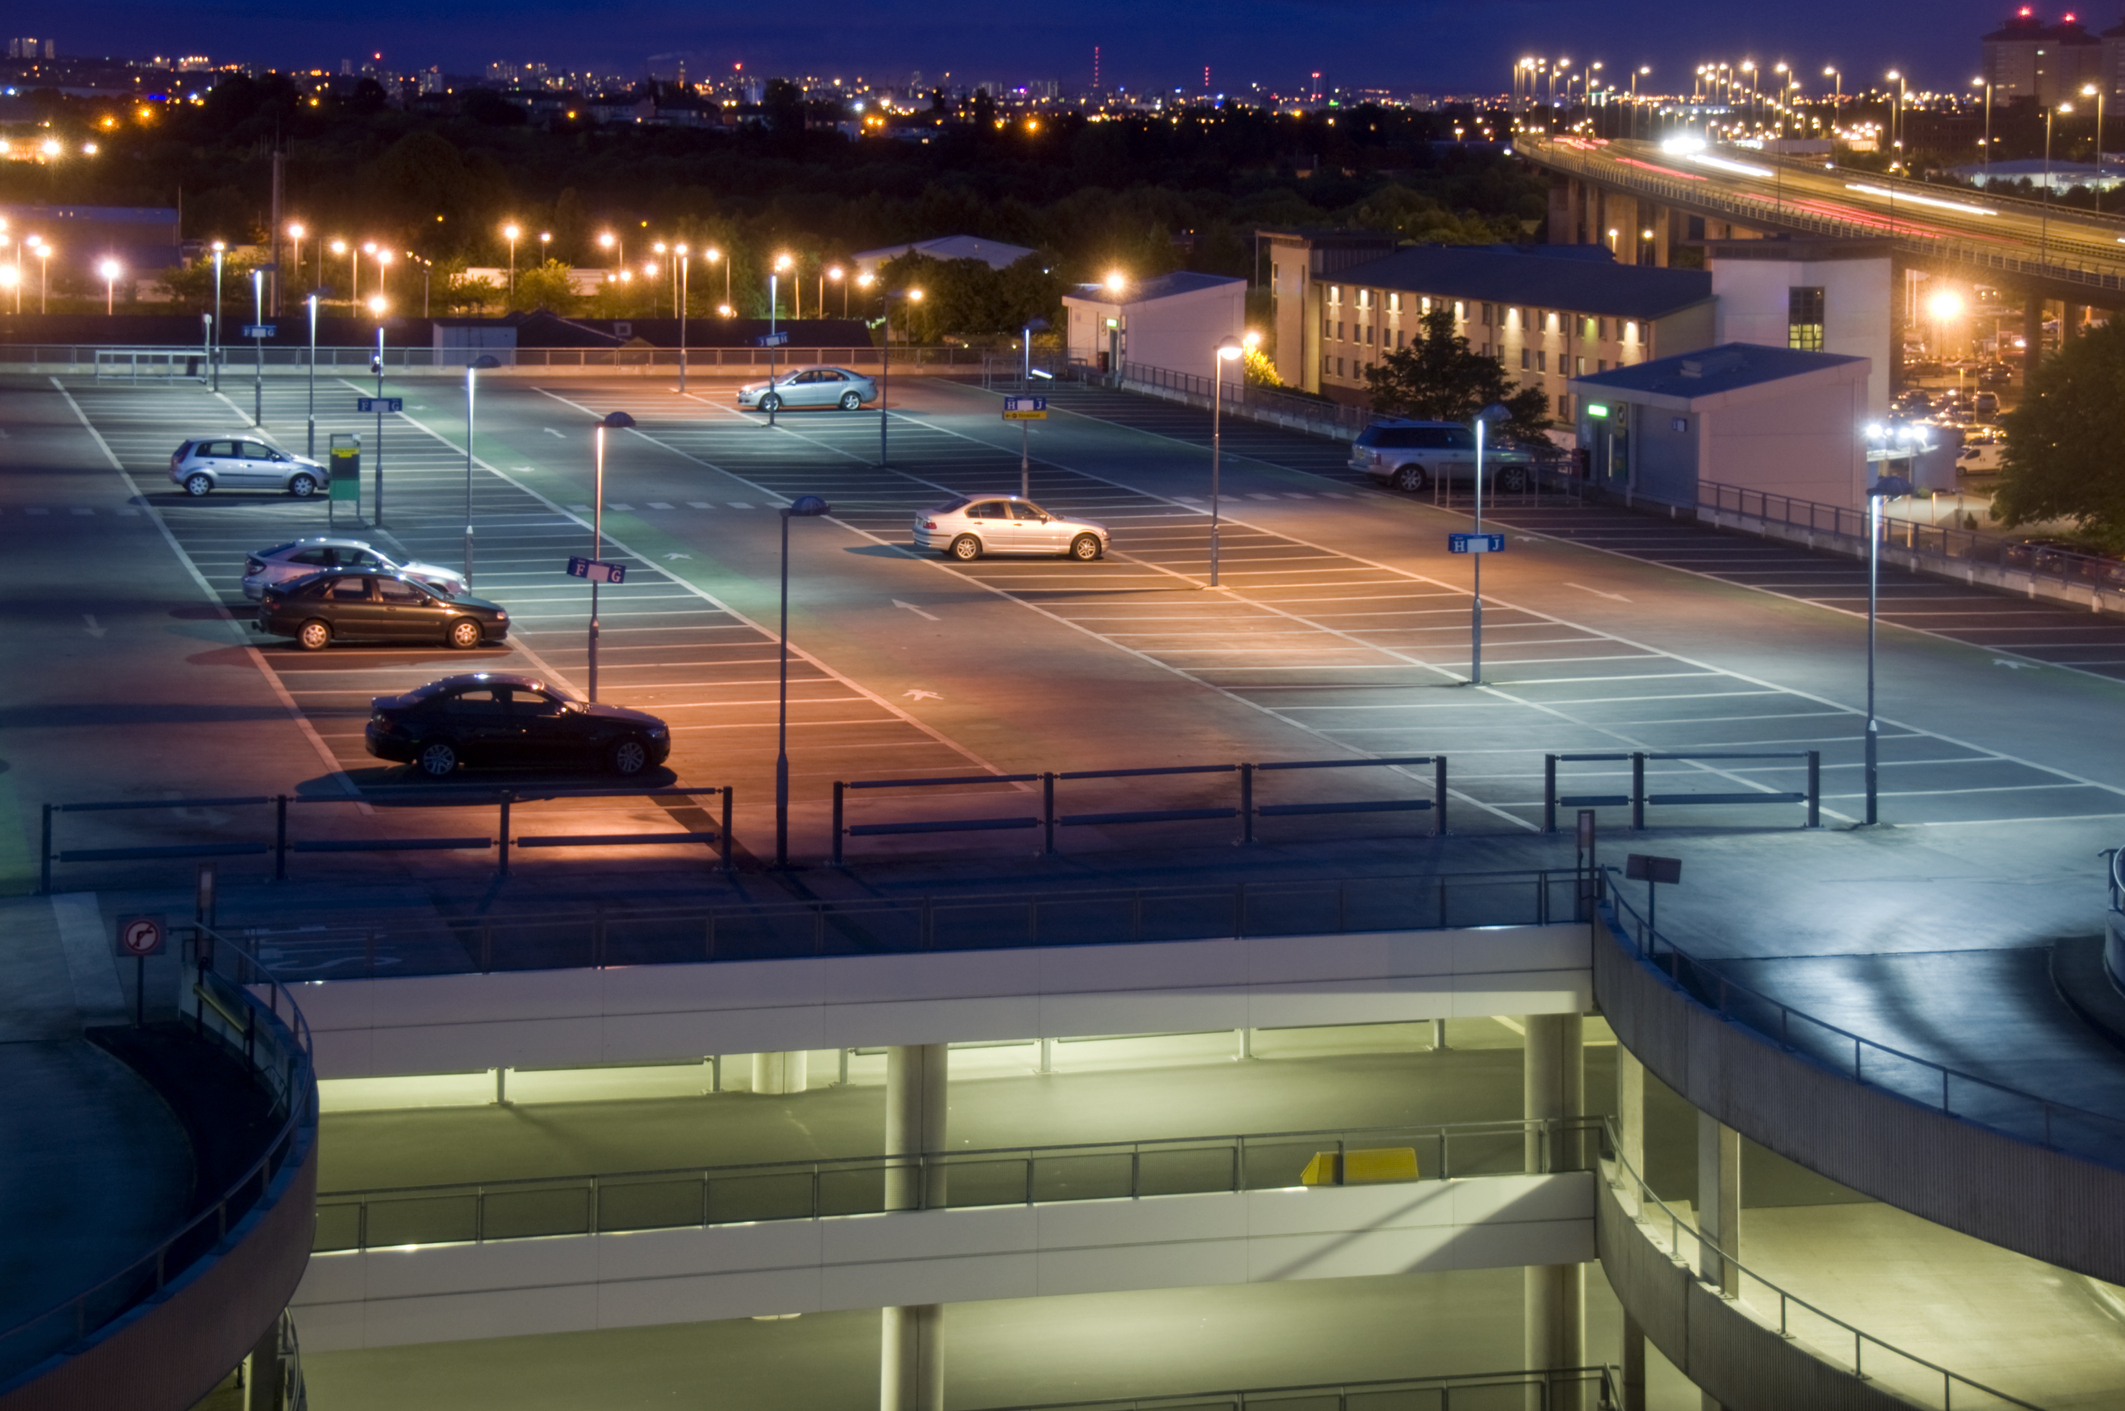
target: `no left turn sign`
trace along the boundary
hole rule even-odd
[[[163,953],[167,936],[166,919],[160,915],[139,915],[119,919],[117,927],[117,954],[122,957],[143,958]]]

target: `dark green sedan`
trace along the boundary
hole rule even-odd
[[[400,574],[325,572],[265,587],[253,626],[266,635],[291,638],[305,650],[321,650],[337,640],[450,646],[464,650],[502,641],[507,635],[507,613],[498,605],[474,596],[445,597],[419,581]]]

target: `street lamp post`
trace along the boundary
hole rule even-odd
[[[292,263],[296,279],[301,280],[301,261],[300,250],[302,239],[306,232],[304,226],[299,223],[291,223],[287,228],[292,244]],[[281,307],[281,282],[276,279],[276,311]]]
[[[223,303],[222,282],[226,247],[223,241],[215,241],[212,246],[215,280],[214,312],[211,326],[212,340],[209,356],[211,384],[211,390],[218,395],[219,387],[219,369],[221,361]]]
[[[253,328],[254,354],[254,426],[262,426],[262,395],[263,337],[264,314],[263,303],[264,271],[255,267],[252,272],[252,280],[254,287],[254,323]]]
[[[515,245],[521,234],[520,228],[513,223],[505,226],[503,231],[508,248],[508,273],[507,296],[513,299],[515,264]]]
[[[635,424],[633,418],[623,411],[614,411],[603,418],[594,429],[595,457],[593,511],[593,541],[591,558],[594,563],[602,558],[602,518],[606,431],[631,428]],[[598,611],[599,578],[594,570],[589,576],[591,599],[587,643],[588,668],[587,673],[588,696],[591,703],[597,703],[597,658],[600,630]]]
[[[770,354],[770,373],[767,393],[763,394],[762,401],[767,404],[769,428],[775,427],[781,396],[774,390],[778,364],[779,341],[775,338],[779,297],[779,275],[791,267],[791,259],[786,253],[777,257],[770,270],[770,329],[768,343]]]
[[[835,282],[842,289],[844,296],[844,320],[848,315],[848,288],[845,278],[845,272],[841,266],[835,265],[826,270],[826,276]],[[821,308],[823,312],[823,287]]]
[[[1210,494],[1211,516],[1209,544],[1209,586],[1214,589],[1220,586],[1219,568],[1222,370],[1224,364],[1241,356],[1243,346],[1239,340],[1228,335],[1217,344],[1213,361],[1213,426]]]
[[[1982,164],[1989,183],[1992,155],[1991,118],[1993,87],[1991,82],[1980,76],[1971,80],[1972,86],[1982,86],[1984,93],[1984,115]]]
[[[805,494],[781,509],[781,550],[778,715],[778,750],[776,764],[776,829],[775,866],[788,866],[788,829],[789,773],[787,752],[789,552],[789,522],[792,517],[819,517],[831,512],[828,503],[816,496]]]
[[[726,273],[726,296],[723,306],[724,316],[729,317],[732,301],[731,262],[726,260],[718,247],[711,246],[704,253],[704,259],[711,264],[722,262]]]
[[[1510,412],[1501,404],[1493,404],[1477,414],[1474,420],[1476,447],[1474,485],[1474,533],[1482,534],[1482,518],[1486,432],[1490,426],[1509,419]],[[1482,611],[1481,576],[1482,552],[1472,553],[1472,659],[1469,685],[1481,686],[1481,633]]]
[[[890,325],[890,305],[894,295],[893,291],[885,290],[881,292],[882,324],[880,399],[880,451],[879,468],[884,469],[888,464]],[[912,302],[920,302],[924,292],[917,287],[902,292],[901,297]]]
[[[1024,359],[1024,387],[1030,391],[1031,381],[1030,351],[1032,334],[1036,331],[1045,331],[1049,326],[1045,319],[1035,318],[1023,326],[1022,334]],[[1030,499],[1030,453],[1029,441],[1030,427],[1027,421],[1021,420],[1021,499]]]
[[[2083,97],[2094,97],[2097,105],[2096,118],[2095,169],[2091,184],[2094,209],[2100,214],[2102,189],[2101,180],[2103,173],[2103,138],[2106,92],[2104,88],[2095,84],[2085,84],[2080,91]]]
[[[475,541],[473,510],[473,492],[476,371],[499,367],[499,360],[491,354],[483,354],[468,362],[466,373],[466,397],[467,431],[465,489],[465,523],[463,569],[468,591],[473,581]]]
[[[41,242],[36,249],[40,259],[40,314],[48,313],[49,260],[54,248],[49,243]]]
[[[384,321],[387,305],[385,298],[379,293],[370,299],[369,307],[377,322],[376,335],[376,351],[372,361],[372,368],[376,381],[374,408],[376,416],[376,450],[375,459],[374,526],[383,528],[382,481],[384,459],[383,416],[385,334]]]
[[[679,352],[678,372],[679,390],[682,395],[686,394],[687,363],[687,320],[689,292],[690,257],[687,245],[681,244],[676,247],[679,263]]]
[[[99,271],[106,280],[107,290],[107,316],[113,316],[115,309],[115,282],[122,272],[122,268],[117,260],[107,257],[99,266]]]
[[[1908,477],[1881,475],[1867,486],[1869,541],[1866,690],[1866,716],[1864,746],[1865,825],[1878,823],[1878,722],[1876,710],[1876,667],[1879,551],[1883,534],[1885,501],[1912,493]],[[1868,439],[1875,449],[1869,458],[1884,466],[1896,457],[1889,444],[1891,438],[1903,444],[1903,456],[1929,448],[1914,440],[1914,428],[1900,424],[1893,433],[1879,424],[1867,427]]]
[[[319,295],[313,291],[305,300],[308,313],[309,348],[307,363],[308,396],[307,413],[306,455],[314,459],[316,422],[315,411],[315,381],[317,330],[319,309]]]
[[[2070,102],[2058,104],[2055,108],[2047,106],[2045,113],[2044,188],[2043,204],[2040,213],[2040,266],[2048,264],[2048,213],[2052,197],[2053,182],[2051,160],[2054,114],[2071,114],[2074,108]]]

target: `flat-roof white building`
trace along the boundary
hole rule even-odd
[[[1119,362],[1210,376],[1221,340],[1244,335],[1246,312],[1246,280],[1238,278],[1182,271],[1130,283],[1117,293],[1097,284],[1081,285],[1064,296],[1066,343],[1070,360],[1096,366],[1110,373]]]

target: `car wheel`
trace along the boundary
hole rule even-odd
[[[211,479],[203,473],[195,473],[184,479],[183,488],[187,494],[193,497],[202,497],[209,493],[213,487]]]
[[[1429,478],[1422,466],[1406,465],[1396,471],[1394,477],[1394,485],[1405,492],[1414,493],[1424,490],[1429,485]]]
[[[846,411],[856,411],[860,409],[862,400],[861,396],[853,390],[843,394],[840,400],[840,407]]]
[[[1501,490],[1510,493],[1520,493],[1529,489],[1529,473],[1525,467],[1510,466],[1501,470],[1499,477],[1499,486]]]
[[[1071,557],[1080,562],[1088,562],[1096,560],[1101,556],[1101,546],[1097,535],[1087,533],[1079,535],[1072,541],[1069,552]]]
[[[974,535],[961,535],[953,540],[947,552],[949,556],[962,561],[973,561],[981,555],[981,543]]]
[[[607,766],[610,772],[621,777],[631,777],[641,773],[649,766],[649,750],[640,738],[629,736],[615,743],[607,753]]]
[[[460,763],[458,753],[454,745],[447,741],[433,741],[422,746],[416,760],[417,766],[422,773],[432,778],[443,778],[454,772]]]
[[[311,496],[316,488],[316,480],[308,474],[298,474],[289,481],[287,489],[290,495],[299,499],[305,499]]]
[[[329,625],[322,620],[312,619],[303,623],[298,630],[296,640],[303,649],[311,651],[322,650],[330,644],[332,634]]]
[[[448,645],[457,649],[471,649],[480,646],[483,641],[483,633],[479,623],[469,619],[459,619],[451,624],[446,635]]]
[[[758,408],[762,411],[772,413],[778,410],[782,405],[782,399],[778,394],[770,393],[764,395],[759,399]]]

